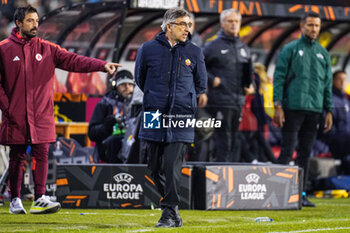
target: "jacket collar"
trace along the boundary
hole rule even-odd
[[[303,34],[302,33],[300,40],[305,43],[311,45],[315,45],[313,44],[317,43],[318,40],[317,39],[313,41],[309,38],[307,37]]]
[[[162,31],[158,33],[155,39],[161,43],[169,47],[171,47],[169,42],[168,39],[165,34],[167,34],[163,31]],[[179,45],[183,46],[189,43],[192,37],[190,33],[189,33],[186,41],[185,42],[181,42],[177,43],[174,47],[178,46]]]
[[[17,28],[15,26],[12,30],[10,37],[9,35],[9,39],[10,39],[15,42],[23,45],[24,44],[28,43],[29,42],[34,38],[36,37],[30,38],[24,38],[19,35],[19,32]]]
[[[334,87],[332,89],[334,95],[338,96],[343,98],[345,95],[345,93],[344,93],[338,89]]]
[[[226,34],[225,33],[223,29],[219,29],[221,30],[218,32],[218,38],[219,38],[231,41],[235,43],[238,41],[239,41],[239,36],[235,37],[233,36],[229,36]]]

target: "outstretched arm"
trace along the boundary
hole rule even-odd
[[[55,44],[51,44],[51,47],[54,54],[54,60],[56,67],[65,70],[72,72],[77,72],[84,73],[101,71],[102,72],[107,72],[112,74],[116,71],[117,67],[120,67],[121,65],[117,63],[108,63],[102,60],[79,55],[74,53],[69,52],[65,49]]]

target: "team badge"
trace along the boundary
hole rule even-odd
[[[300,56],[303,56],[303,50],[299,50],[298,52]]]
[[[248,55],[245,49],[243,48],[241,48],[240,51],[241,56],[243,57],[247,57]]]
[[[37,61],[41,61],[42,59],[42,55],[40,54],[36,54],[35,58],[36,58]]]
[[[324,59],[323,55],[321,53],[317,53],[316,56],[321,59]]]
[[[185,62],[186,66],[190,66],[191,65],[191,61],[188,59],[186,59]]]

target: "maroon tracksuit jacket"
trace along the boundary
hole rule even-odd
[[[104,71],[105,61],[86,57],[71,53],[55,44],[36,37],[27,40],[20,37],[14,27],[9,38],[0,42],[0,108],[2,111],[2,121],[0,133],[0,144],[34,144],[54,142],[56,140],[54,116],[53,89],[54,73],[56,67],[73,72],[81,72]]]

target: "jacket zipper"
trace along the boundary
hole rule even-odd
[[[179,75],[180,77],[181,67],[181,62],[182,58],[180,54],[178,62],[177,67],[176,79],[179,77],[180,79]],[[176,82],[175,83],[176,85]]]
[[[24,77],[25,85],[25,94],[24,92],[25,98],[25,109],[26,117],[25,115],[26,120],[28,123],[26,125],[26,129],[27,131],[25,133],[25,144],[28,140],[29,143],[31,143],[31,139],[30,126],[28,116],[28,99],[27,92],[28,94],[28,89],[27,84],[28,86],[27,80],[27,76],[25,71],[25,78]],[[27,43],[25,43],[22,48],[23,52],[24,65],[24,69],[26,70],[26,58],[25,49],[25,45],[27,45]],[[27,137],[27,135],[29,135],[29,140]],[[33,120],[33,122],[35,118],[34,116]],[[29,133],[29,134],[27,133],[28,131]],[[33,102],[34,104],[34,101]]]
[[[170,95],[169,95],[171,91],[171,85],[172,77],[171,79],[172,75],[172,67],[173,57],[172,53],[173,49],[174,48],[169,49],[170,53],[170,57],[169,70],[169,78],[168,93],[168,100],[170,100]],[[171,106],[171,103],[170,104]]]
[[[179,78],[180,79],[181,70],[182,58],[180,54],[177,66],[177,69],[176,78]],[[175,85],[174,94],[176,93],[175,89],[176,91],[176,81],[175,83],[174,87]],[[192,107],[190,106],[186,106],[190,109]],[[192,104],[192,99],[191,102]]]
[[[170,55],[169,70],[169,76],[168,93],[168,101],[170,104],[168,111],[169,114],[172,105],[171,100],[171,94],[170,96],[171,90],[172,74],[172,70],[173,56],[172,51],[173,53],[173,48],[170,48],[169,51],[170,51]],[[169,134],[172,134],[171,130],[168,128],[166,131],[164,136],[162,136],[162,142],[167,141],[167,135],[169,131]]]
[[[170,109],[169,110],[173,108],[173,106],[175,103],[176,86],[176,81],[178,77],[180,74],[181,66],[180,68],[181,62],[181,56],[179,56],[178,63],[177,62],[177,67],[176,67],[177,69],[175,75],[174,75],[172,80],[171,81],[173,84],[172,97],[173,97],[170,105]],[[172,62],[172,59],[171,60]]]
[[[8,121],[7,119],[6,126],[6,142],[8,142],[9,141],[8,136]],[[5,146],[5,148],[6,148],[6,147]]]
[[[176,81],[180,73],[178,72],[180,72],[181,56],[180,54],[179,56],[177,67],[177,69],[175,75],[174,75],[172,80],[171,80],[173,84],[172,99],[170,106],[169,112],[170,114],[172,113],[171,110],[173,109],[175,102],[176,85]],[[171,140],[173,140],[173,135],[172,130],[170,127],[168,132],[170,136]],[[174,56],[170,57],[173,58],[173,57]],[[172,59],[171,60],[172,62]]]
[[[238,62],[238,55],[236,43],[231,42],[231,46],[232,45],[235,57],[235,64],[239,63]],[[236,96],[236,103],[239,103],[240,95],[240,89],[242,85],[243,80],[241,76],[241,83],[239,84],[242,84],[238,87],[237,87],[236,91],[237,90],[236,94],[235,98]]]

